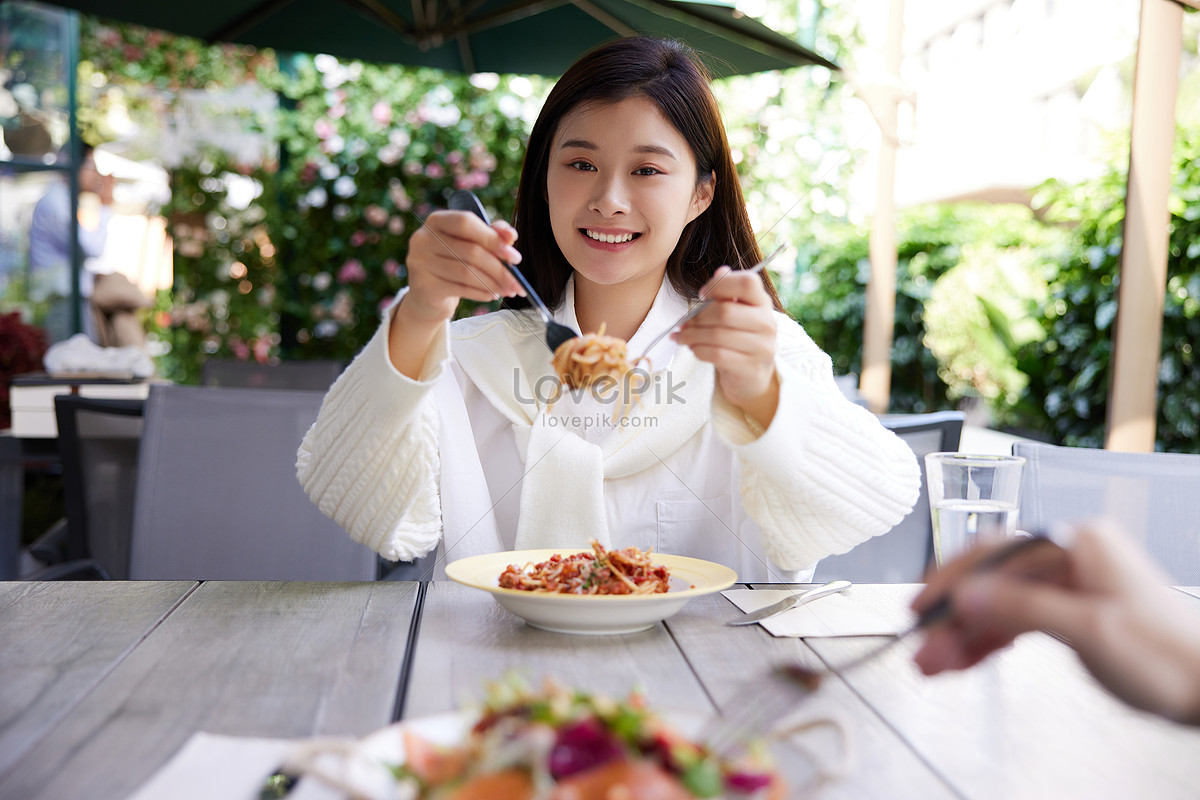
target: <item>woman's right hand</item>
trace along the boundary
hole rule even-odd
[[[432,327],[452,319],[460,299],[489,302],[501,296],[524,295],[520,286],[502,262],[519,263],[522,256],[513,246],[517,236],[515,229],[506,222],[498,221],[489,226],[472,214],[459,211],[435,211],[411,237],[406,262],[410,289],[397,310],[397,318],[415,326]]]

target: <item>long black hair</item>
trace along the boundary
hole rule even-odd
[[[553,236],[546,193],[550,151],[561,121],[581,104],[612,104],[635,96],[650,99],[690,145],[697,167],[697,184],[716,179],[711,206],[685,227],[667,265],[667,277],[677,292],[692,299],[720,265],[747,269],[762,258],[754,236],[717,103],[711,89],[711,77],[691,48],[675,41],[635,36],[610,42],[588,53],[570,67],[551,90],[532,129],[522,169],[514,217],[524,274],[547,304],[554,306],[561,300],[572,269]],[[762,278],[776,308],[783,308],[765,270]],[[508,298],[505,307],[518,308],[529,305],[525,298]]]

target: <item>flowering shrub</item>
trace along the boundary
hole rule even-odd
[[[539,79],[446,75],[435,70],[341,62],[329,56],[295,56],[281,68],[269,51],[200,42],[127,25],[106,25],[86,17],[81,75],[97,89],[91,139],[104,138],[103,112],[116,101],[149,127],[172,95],[146,90],[236,86],[252,77],[280,95],[284,104],[276,119],[263,121],[280,140],[279,163],[237,164],[228,155],[211,151],[172,170],[172,198],[165,211],[175,243],[175,285],[156,305],[156,336],[170,351],[160,358],[160,371],[176,382],[195,382],[205,359],[351,358],[379,325],[380,314],[407,280],[403,262],[409,236],[455,188],[473,189],[496,216],[511,218],[525,135],[549,83]],[[463,302],[460,314],[475,313],[478,304]]]
[[[209,358],[268,361],[280,355],[278,284],[284,279],[266,223],[274,197],[267,189],[275,179],[268,167],[235,167],[223,153],[212,152],[193,167],[174,171],[172,199],[165,211],[175,246],[175,279],[169,302],[161,302],[157,315],[159,339],[171,345],[159,368],[166,377],[181,382],[197,382],[201,364]]]
[[[43,369],[42,359],[48,347],[47,337],[43,330],[23,322],[19,312],[0,314],[0,430],[11,426],[9,395],[11,378],[18,375]]]
[[[283,348],[290,357],[349,358],[368,341],[379,323],[380,313],[405,283],[404,257],[409,237],[432,209],[443,206],[453,189],[473,189],[496,216],[511,218],[528,120],[539,103],[530,79],[489,76],[449,76],[435,70],[345,63],[328,56],[297,58],[291,70],[277,74],[273,85],[288,101],[279,133],[286,150],[286,165],[276,176],[277,199],[267,220],[289,283],[281,305]],[[477,304],[463,302],[458,313],[471,314]]]

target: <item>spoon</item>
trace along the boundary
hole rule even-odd
[[[524,289],[528,298],[534,305],[546,327],[546,343],[552,352],[557,350],[560,345],[579,335],[570,328],[554,321],[549,309],[521,272],[513,265],[503,262],[508,271],[514,276]],[[470,212],[477,216],[486,224],[490,225],[490,221],[480,200],[474,192],[467,190],[457,190],[449,198],[449,209]]]
[[[711,296],[692,306],[688,311],[652,340],[645,348],[643,355],[632,363],[638,363],[648,355],[655,345],[686,322],[693,318],[715,301]],[[739,271],[743,274],[755,274],[761,271],[766,265],[770,261],[788,247],[785,243],[777,248],[752,267]]]

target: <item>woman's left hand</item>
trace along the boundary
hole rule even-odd
[[[763,285],[761,276],[721,267],[699,292],[702,298],[711,297],[716,301],[683,326],[673,337],[679,344],[689,346],[698,358],[714,364],[718,386],[727,400],[740,408],[765,428],[770,424],[778,404],[779,384],[775,366],[777,324],[771,299]]]

